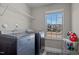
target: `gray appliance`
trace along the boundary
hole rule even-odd
[[[3,55],[38,55],[42,54],[44,50],[44,49],[45,44],[44,46],[45,42],[44,38],[39,34],[41,33],[33,33],[29,34],[25,33],[21,33],[21,34],[16,35],[18,34],[5,34],[7,35],[0,34],[0,51],[1,53],[0,54]]]

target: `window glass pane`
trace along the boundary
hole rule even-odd
[[[57,16],[57,24],[62,24],[63,17],[63,13],[58,13]]]
[[[46,19],[47,17],[47,24],[51,24],[52,19],[51,18],[51,14],[47,15]]]
[[[51,17],[52,15],[52,24],[56,24],[56,14],[52,14]]]
[[[47,31],[48,29],[47,36],[51,39],[61,39],[62,35],[62,26],[63,14],[62,12],[56,12],[52,13],[49,13],[47,16]]]
[[[62,18],[57,18],[57,24],[62,24]]]
[[[51,39],[52,37],[51,32],[51,28],[52,20],[52,16],[53,15],[49,14],[46,16],[47,20],[47,37],[46,35],[47,39]]]

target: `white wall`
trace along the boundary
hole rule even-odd
[[[63,24],[64,22],[63,27],[63,33],[65,36],[68,31],[71,31],[72,26],[71,25],[71,4],[66,4],[60,3],[62,4],[52,4],[40,7],[39,7],[32,9],[32,14],[35,18],[35,20],[33,20],[32,25],[33,30],[37,31],[41,31],[39,30],[44,31],[45,31],[45,12],[49,11],[53,11],[63,9],[65,10],[63,10],[64,14],[64,20]]]
[[[31,24],[30,20],[31,21],[29,17],[26,16],[26,13],[30,14],[30,9],[26,4],[22,3],[11,3],[9,4],[2,4],[4,5],[8,5],[8,7],[6,11],[3,16],[0,16],[0,26],[0,30],[4,30],[1,26],[3,24],[7,24],[8,25],[7,30],[14,30],[15,29],[15,25],[18,24],[19,25],[18,30],[24,30],[30,28],[30,22]]]
[[[78,36],[79,38],[79,3],[75,3],[73,4],[72,5],[72,31],[76,33]]]
[[[35,31],[44,31],[46,34],[45,30],[46,32],[45,21],[45,12],[49,11],[53,11],[63,9],[65,10],[63,10],[64,14],[64,18],[63,31],[64,37],[66,35],[69,30],[70,32],[72,28],[71,23],[72,23],[71,20],[71,4],[64,4],[60,3],[62,4],[52,4],[40,7],[32,9],[32,16],[36,17],[34,18],[36,19],[32,21],[32,29]],[[62,41],[56,40],[45,40],[45,46],[48,47],[60,49],[63,49],[63,43],[65,43],[61,40]],[[46,37],[46,36],[45,35],[45,37]]]

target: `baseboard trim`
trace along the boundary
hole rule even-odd
[[[49,47],[45,47],[45,51],[50,52],[58,53],[62,53],[62,49],[53,48]]]

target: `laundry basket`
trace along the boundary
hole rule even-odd
[[[73,42],[69,40],[64,38],[64,43],[65,41],[63,52],[63,54],[71,55],[75,55],[79,54],[78,47],[79,49],[79,41],[75,42]],[[68,49],[67,43],[72,43],[73,44],[73,48],[72,49]]]

